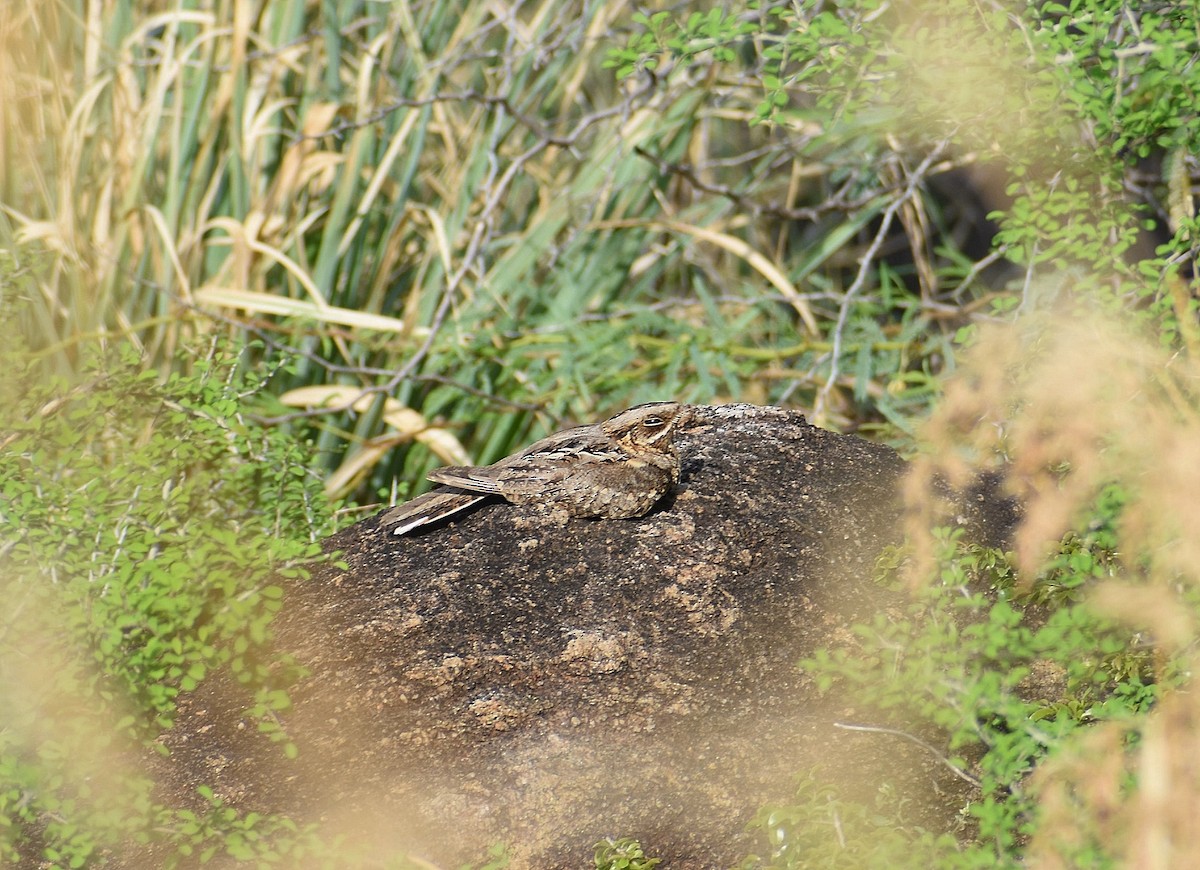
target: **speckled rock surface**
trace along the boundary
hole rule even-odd
[[[871,797],[884,779],[894,784],[932,827],[950,824],[967,787],[920,749],[894,738],[838,730],[833,721],[871,717],[834,694],[822,696],[796,663],[819,646],[853,645],[849,626],[896,602],[869,579],[880,548],[899,539],[901,459],[884,446],[810,427],[798,413],[744,405],[699,408],[695,423],[678,437],[684,470],[679,488],[649,515],[635,520],[573,520],[555,527],[530,509],[491,503],[454,522],[403,538],[383,534],[370,518],[330,539],[350,569],[329,568],[290,594],[277,626],[279,640],[310,672],[292,691],[296,707],[283,722],[302,750],[299,763],[286,763],[241,718],[238,696],[211,682],[185,700],[169,745],[185,786],[205,781],[241,809],[285,811],[372,844],[382,856],[405,852],[444,867],[482,859],[490,843],[508,842],[514,868],[590,867],[591,845],[603,836],[634,836],[669,868],[725,867],[766,844],[745,826],[762,803],[789,799],[796,774],[813,772],[848,797]]]

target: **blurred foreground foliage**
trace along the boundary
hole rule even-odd
[[[289,707],[287,689],[297,666],[269,650],[271,620],[280,607],[284,583],[302,578],[321,552],[317,536],[334,528],[319,478],[307,468],[307,452],[289,437],[246,421],[243,410],[263,384],[218,345],[192,357],[188,374],[172,373],[165,382],[128,347],[90,355],[77,376],[46,379],[37,358],[16,341],[0,350],[0,521],[5,529],[0,588],[5,604],[0,640],[0,863],[32,862],[75,867],[115,860],[135,844],[154,849],[169,864],[188,855],[267,856],[302,848],[306,835],[288,819],[247,819],[202,790],[201,810],[159,805],[146,751],[172,722],[177,695],[193,689],[215,669],[226,670],[247,691],[247,717],[287,756],[295,750],[275,715]]]
[[[963,352],[985,326],[1051,310],[1065,322],[1089,307],[1120,316],[1174,360],[1200,357],[1195,271],[1200,23],[1195,6],[1171,3],[749,2],[699,10],[617,3],[354,2],[186,0],[165,11],[144,0],[55,0],[0,8],[0,287],[6,324],[29,345],[5,351],[3,493],[9,621],[0,640],[15,720],[3,733],[0,849],[70,865],[94,860],[136,831],[158,830],[174,850],[268,859],[313,846],[288,820],[246,820],[208,794],[209,815],[184,818],[152,803],[148,781],[133,773],[103,795],[81,775],[169,724],[175,695],[222,667],[253,687],[265,729],[288,749],[269,712],[286,707],[287,663],[259,661],[282,579],[299,577],[331,520],[318,489],[368,502],[417,486],[433,462],[497,459],[547,430],[653,397],[811,406],[819,423],[867,432],[913,450]],[[919,831],[899,813],[844,805],[839,816],[875,843],[794,845],[836,798],[814,784],[796,806],[766,809],[759,819],[778,867],[815,851],[853,866],[894,850],[922,863],[1017,862],[1028,848],[1046,860],[1107,867],[1133,854],[1136,825],[1102,825],[1135,792],[1138,741],[1186,740],[1186,709],[1167,691],[1163,720],[1145,714],[1188,669],[1195,644],[1192,574],[1171,560],[1087,537],[1109,520],[1101,501],[1071,517],[1075,529],[1033,590],[1011,591],[1010,555],[962,550],[945,540],[931,565],[941,581],[892,622],[864,629],[860,659],[820,658],[808,666],[945,731],[952,762],[982,782],[965,846]],[[1120,620],[1088,611],[1084,599],[1108,575],[1172,594],[1185,628],[1143,607],[1155,663]],[[1018,690],[1030,669],[1064,667],[1063,696],[1031,699]],[[1191,528],[1195,502],[1153,490],[1174,533]],[[1169,371],[1159,382],[1186,427],[1196,418],[1194,398]],[[898,672],[883,654],[900,644],[960,675],[952,686],[909,655]],[[1119,765],[1090,777],[1088,731]],[[655,860],[622,839],[597,860]],[[116,742],[79,757],[75,727]],[[107,724],[100,728],[46,712],[75,705]],[[1154,417],[1155,449],[1174,450],[1170,424]],[[1149,512],[1137,509],[1122,541],[1134,541]],[[1039,799],[1028,779],[1049,758]],[[32,648],[47,671],[17,667]],[[34,723],[65,722],[38,743]],[[1187,464],[1171,462],[1176,482],[1187,488]],[[1144,481],[1120,479],[1125,499]],[[1186,791],[1174,805],[1200,811]]]

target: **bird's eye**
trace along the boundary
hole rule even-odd
[[[650,417],[643,421],[643,425],[647,428],[658,428],[665,425],[665,419],[655,416],[654,417]]]

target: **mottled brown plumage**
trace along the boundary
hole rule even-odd
[[[574,517],[628,518],[644,515],[679,479],[679,460],[674,444],[674,434],[689,418],[688,406],[676,402],[662,402],[640,405],[619,413],[599,424],[568,429],[551,435],[492,465],[481,467],[447,467],[432,472],[428,479],[443,485],[386,513],[380,520],[381,527],[393,526],[392,533],[400,535],[451,516],[492,495],[519,505],[537,505],[554,513]]]

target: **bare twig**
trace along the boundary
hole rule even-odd
[[[891,203],[883,213],[878,230],[859,262],[859,268],[854,280],[843,296],[832,338],[833,344],[829,376],[818,392],[814,406],[814,417],[819,420],[825,416],[830,395],[835,387],[840,376],[841,353],[845,327],[855,299],[864,286],[869,275],[871,266],[888,235],[892,224],[900,210],[909,199],[915,195],[919,186],[923,182],[930,167],[944,154],[948,147],[948,141],[944,140],[937,144],[908,177],[903,193]]]
[[[1008,245],[1000,245],[997,249],[991,252],[981,259],[972,264],[971,268],[954,289],[946,295],[957,303],[960,299],[962,294],[975,280],[983,271],[1006,256],[1008,251]]]
[[[536,153],[551,145],[567,148],[575,144],[582,132],[600,120],[619,114],[626,109],[625,102],[584,115],[568,135],[554,135],[545,126],[516,107],[508,96],[489,94],[470,89],[464,91],[443,92],[419,98],[398,98],[362,118],[344,121],[326,129],[309,134],[295,134],[294,140],[317,139],[331,136],[338,139],[349,132],[377,123],[396,111],[405,108],[419,108],[439,103],[472,102],[501,109],[540,140],[534,149]]]
[[[880,733],[903,738],[923,748],[934,756],[958,777],[978,789],[982,789],[982,781],[958,767],[938,749],[922,739],[906,732],[896,729],[879,726],[834,722],[833,726],[845,730],[869,733]]]
[[[715,195],[730,200],[740,211],[756,217],[766,215],[785,220],[815,221],[825,214],[835,211],[855,211],[881,195],[892,191],[888,189],[873,191],[868,195],[855,200],[846,200],[843,195],[849,185],[845,185],[834,195],[825,199],[817,206],[802,208],[791,207],[776,203],[763,203],[727,186],[704,181],[691,165],[669,162],[640,146],[636,146],[634,153],[654,164],[660,172],[676,175],[684,179],[697,190]]]

